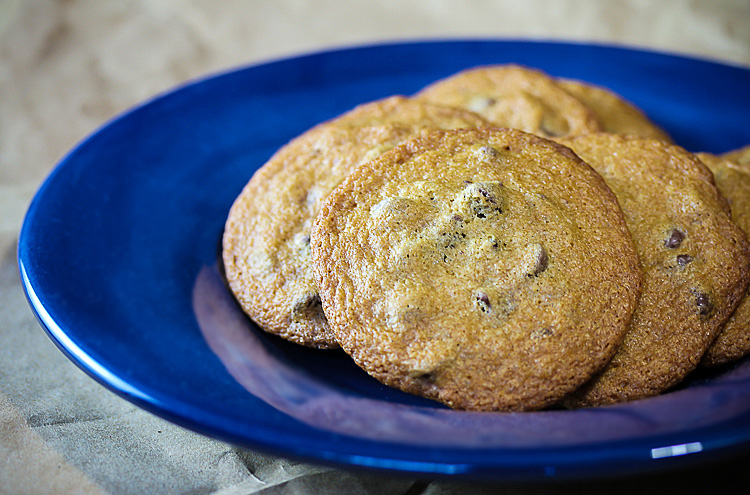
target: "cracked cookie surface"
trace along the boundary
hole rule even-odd
[[[225,227],[222,256],[229,286],[244,311],[264,330],[303,345],[320,348],[338,348],[323,312],[311,265],[310,254],[310,227],[325,196],[357,166],[399,143],[432,129],[486,125],[485,121],[471,112],[429,104],[396,96],[359,106],[341,116],[312,128],[283,147],[260,168],[245,187],[232,206]]]
[[[601,127],[592,111],[580,101],[560,87],[553,78],[538,70],[511,64],[468,69],[438,81],[421,90],[416,97],[425,101],[462,108],[476,112],[497,126],[514,128],[546,137],[557,137],[599,131]]]
[[[611,361],[604,370],[565,402],[570,407],[594,406],[654,396],[677,384],[696,367],[709,346],[744,295],[750,273],[750,249],[745,235],[730,219],[729,206],[715,185],[712,173],[696,156],[677,146],[654,140],[600,133],[560,140],[602,175],[619,200],[638,252],[644,275],[643,291],[624,341]]]
[[[383,383],[442,402],[454,408],[473,410],[535,410],[551,405],[576,388],[607,363],[621,341],[636,303],[641,280],[636,252],[618,204],[600,176],[567,149],[548,140],[516,130],[487,128],[436,132],[405,143],[356,169],[325,201],[313,227],[311,246],[322,303],[336,339],[357,364]]]

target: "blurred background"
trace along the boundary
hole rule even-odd
[[[750,66],[750,3],[746,0],[545,0],[524,1],[498,0],[373,1],[306,0],[193,0],[0,0],[0,85],[3,97],[0,112],[0,171],[3,184],[22,170],[28,181],[24,194],[29,194],[61,154],[104,121],[132,105],[184,81],[215,71],[313,50],[374,42],[435,38],[509,38],[588,41],[649,48],[710,58]]]
[[[750,0],[436,0],[427,2],[387,0],[245,0],[0,0],[0,493],[317,493],[321,488],[348,493],[459,493],[464,488],[406,480],[393,480],[304,465],[245,451],[192,434],[143,412],[99,386],[68,362],[46,337],[25,303],[15,261],[16,241],[27,205],[46,175],[66,151],[105,122],[131,106],[189,80],[215,72],[305,52],[362,44],[407,40],[461,38],[564,40],[620,45],[683,54],[750,68]]]

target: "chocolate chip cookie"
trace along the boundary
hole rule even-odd
[[[223,258],[228,284],[244,311],[264,330],[303,345],[321,348],[338,347],[323,313],[310,262],[310,227],[325,196],[357,166],[401,142],[418,135],[428,129],[486,125],[486,121],[471,112],[415,101],[402,97],[392,97],[363,105],[331,121],[319,125],[293,140],[277,152],[251,179],[234,203],[227,219],[223,241]]]
[[[619,200],[637,248],[644,276],[643,292],[623,343],[605,369],[566,401],[568,407],[593,406],[649,397],[665,391],[678,383],[697,366],[706,350],[743,297],[750,275],[750,248],[745,235],[730,219],[728,205],[715,186],[712,173],[697,157],[681,148],[662,141],[608,134],[592,134],[561,140],[602,175]]]
[[[651,121],[643,111],[617,94],[605,88],[580,81],[558,79],[558,83],[561,87],[587,106],[594,114],[601,125],[603,131],[620,134],[628,134],[671,142],[669,135],[662,129]]]
[[[547,137],[555,137],[580,134],[597,131],[601,128],[593,112],[584,104],[559,86],[554,79],[541,71],[512,64],[480,67],[463,71],[434,83],[421,90],[415,97],[427,101],[462,108],[476,112],[497,126],[515,128]]]
[[[734,161],[706,153],[699,153],[698,156],[713,172],[717,186],[722,194],[727,198],[731,208],[732,220],[742,229],[746,232],[750,232],[750,159],[743,165]],[[711,345],[702,359],[701,364],[707,366],[719,366],[736,360],[750,353],[750,295],[746,294],[741,303],[729,319],[719,335]]]
[[[312,229],[311,247],[323,307],[337,342],[367,372],[385,384],[444,403],[458,409],[515,411],[540,409],[553,404],[585,382],[608,362],[621,342],[637,300],[641,279],[637,256],[620,207],[602,178],[568,149],[543,138],[516,130],[488,128],[438,131],[405,143],[360,166],[327,197]]]
[[[738,165],[745,167],[746,166],[750,166],[750,145],[729,152],[720,156],[727,160],[734,162]]]

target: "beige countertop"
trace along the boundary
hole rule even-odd
[[[126,0],[119,2],[91,0],[0,0],[0,349],[0,493],[218,493],[222,494],[269,493],[498,493],[621,492],[667,486],[695,486],[716,475],[716,484],[736,474],[747,457],[684,473],[550,486],[477,486],[394,478],[302,464],[237,448],[185,430],[141,410],[101,387],[68,361],[47,338],[25,302],[18,274],[15,250],[23,215],[36,189],[66,151],[113,116],[135,104],[190,79],[239,66],[321,49],[389,41],[454,38],[572,40],[660,50],[750,67],[750,4],[747,0],[581,1],[438,0],[433,2],[309,0],[251,1]]]

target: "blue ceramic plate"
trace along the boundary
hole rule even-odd
[[[220,238],[227,211],[243,186],[276,149],[307,128],[362,103],[394,94],[411,94],[434,80],[473,65],[513,62],[540,68],[556,76],[578,78],[609,87],[636,103],[687,149],[723,152],[750,143],[750,70],[681,57],[611,47],[536,42],[456,41],[380,45],[318,53],[241,69],[192,83],[142,105],[109,123],[68,154],[49,176],[29,208],[19,243],[20,269],[30,303],[47,332],[68,357],[98,381],[144,409],[199,432],[257,450],[308,461],[404,472],[490,479],[572,478],[651,470],[698,462],[746,449],[750,443],[750,360],[707,376],[694,376],[680,389],[653,399],[591,410],[503,414],[460,412],[384,387],[356,367],[342,352],[305,349],[264,334],[240,313],[224,286],[217,265]]]

